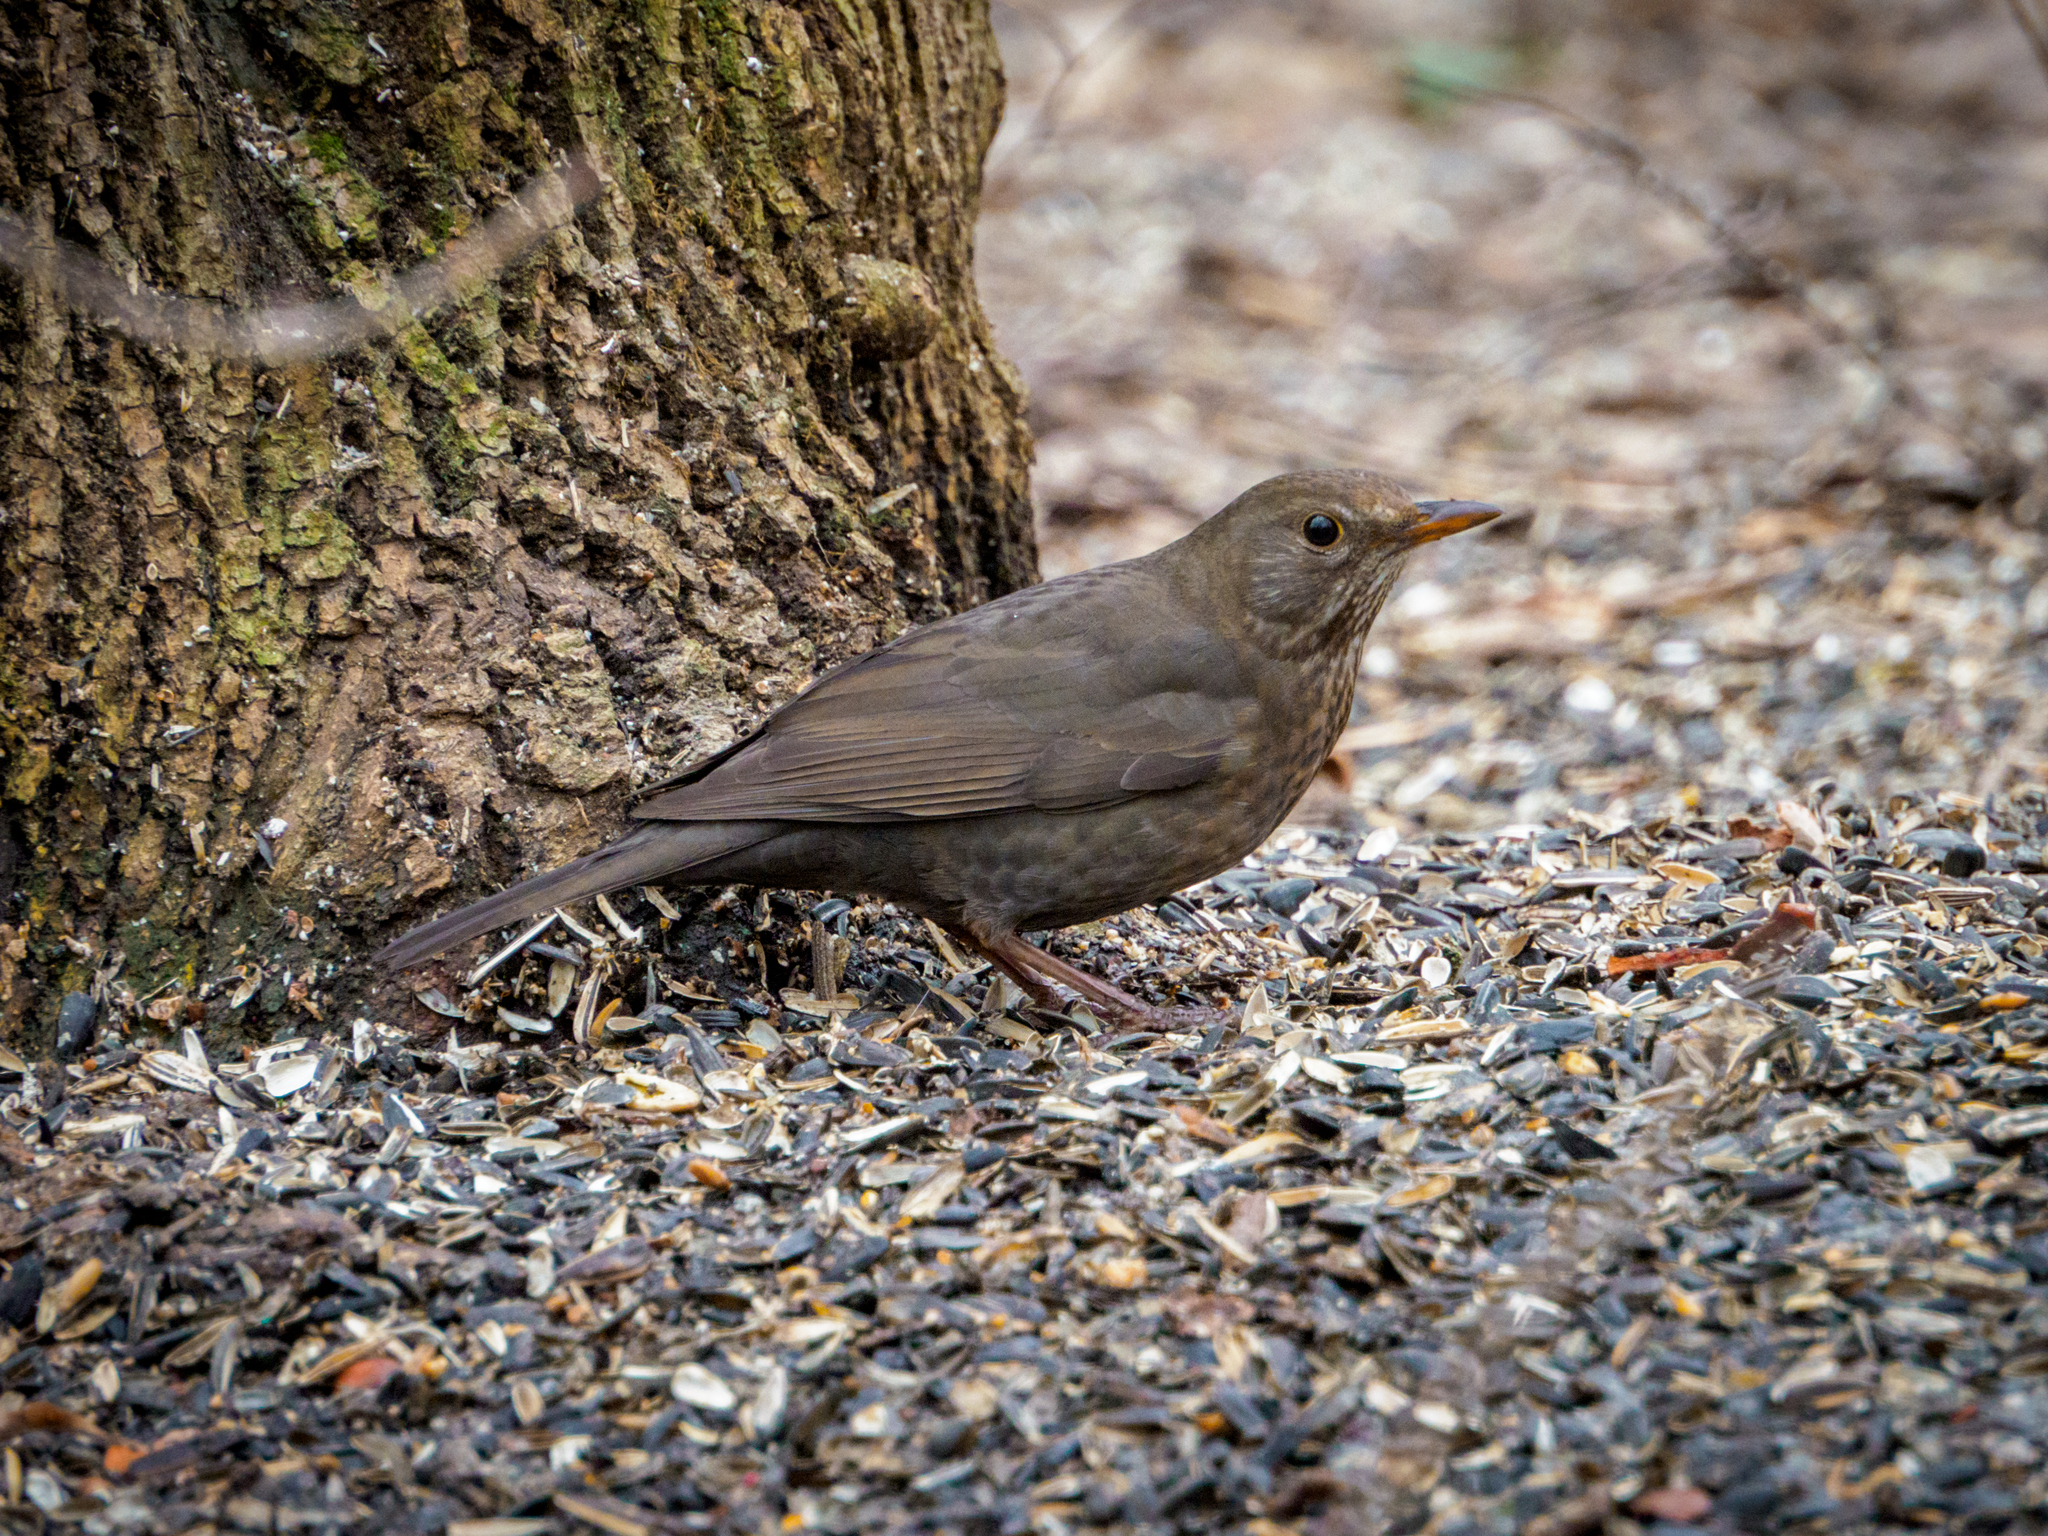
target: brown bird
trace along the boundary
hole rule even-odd
[[[1498,510],[1471,502],[1413,502],[1389,479],[1363,472],[1287,473],[1257,485],[1181,539],[1149,555],[1036,585],[909,633],[826,674],[741,741],[651,788],[631,813],[644,824],[604,848],[411,931],[378,954],[379,965],[399,969],[540,910],[647,881],[864,891],[924,914],[996,964],[1042,1005],[1056,1005],[1058,983],[1120,1022],[1159,1022],[1148,1006],[1019,937],[1106,916],[1170,894],[1232,866],[1262,842],[1301,795],[1347,722],[1365,638],[1410,550],[1492,520]]]

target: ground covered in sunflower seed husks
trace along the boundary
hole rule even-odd
[[[1054,942],[1155,1000],[1229,1004],[1206,1029],[1118,1035],[1085,1014],[1039,1014],[923,925],[877,905],[815,907],[808,987],[714,986],[666,954],[690,929],[638,894],[587,925],[551,918],[469,975],[432,1039],[378,1026],[211,1059],[196,1035],[150,1050],[106,1030],[70,1069],[4,1062],[0,1411],[9,1529],[448,1532],[455,1536],[794,1530],[1506,1532],[2015,1529],[2048,1499],[2048,1090],[2042,798],[2016,795],[1994,813],[1930,796],[1878,806],[1787,801],[1753,821],[1687,818],[1414,837],[1287,831],[1253,864],[1156,908]],[[786,900],[723,898],[727,920],[804,931]]]
[[[451,1536],[815,1532],[1521,1536],[2039,1530],[2048,1495],[2048,762],[2048,473],[2042,78],[1998,5],[1081,4],[999,7],[1013,106],[991,162],[979,277],[1004,348],[1032,386],[1048,571],[1154,546],[1268,472],[1313,464],[1376,464],[1428,495],[1488,497],[1518,515],[1423,553],[1375,632],[1354,729],[1306,816],[1245,865],[1172,901],[1049,942],[1151,1001],[1219,1007],[1214,1023],[1156,1035],[1039,1013],[900,912],[784,894],[632,895],[553,919],[408,1008],[316,1034],[279,965],[206,980],[187,997],[71,999],[54,1063],[0,1061],[0,1531],[433,1532]],[[228,1008],[259,1047],[181,1030]]]

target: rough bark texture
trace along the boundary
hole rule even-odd
[[[980,159],[998,118],[1002,80],[982,5],[947,0],[478,0],[21,3],[0,10],[0,200],[138,282],[239,307],[378,290],[391,274],[431,256],[562,149],[585,151],[605,175],[600,194],[497,283],[380,347],[284,369],[137,345],[68,312],[33,281],[0,283],[0,1030],[40,1035],[64,991],[90,990],[179,1019],[242,997],[253,1025],[308,1002],[330,1019],[363,981],[338,963],[438,896],[469,895],[601,841],[632,784],[718,745],[833,660],[1034,577],[1019,386],[995,353],[970,280]]]

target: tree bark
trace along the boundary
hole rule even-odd
[[[825,666],[920,622],[1033,580],[1021,388],[995,350],[972,287],[971,245],[982,158],[1001,109],[1001,75],[983,4],[944,0],[151,0],[26,0],[0,10],[0,196],[40,238],[81,243],[120,281],[243,309],[353,294],[374,308],[396,274],[434,257],[564,150],[587,156],[599,190],[530,255],[388,341],[290,364],[137,341],[79,315],[34,276],[0,285],[0,1029],[39,1044],[67,991],[173,1019],[333,1020],[367,982],[352,958],[398,923],[599,844],[634,786],[725,742]]]

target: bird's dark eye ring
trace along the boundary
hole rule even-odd
[[[1336,519],[1325,514],[1314,514],[1307,518],[1302,526],[1303,537],[1313,546],[1320,548],[1328,548],[1338,543],[1343,534],[1343,527]]]

